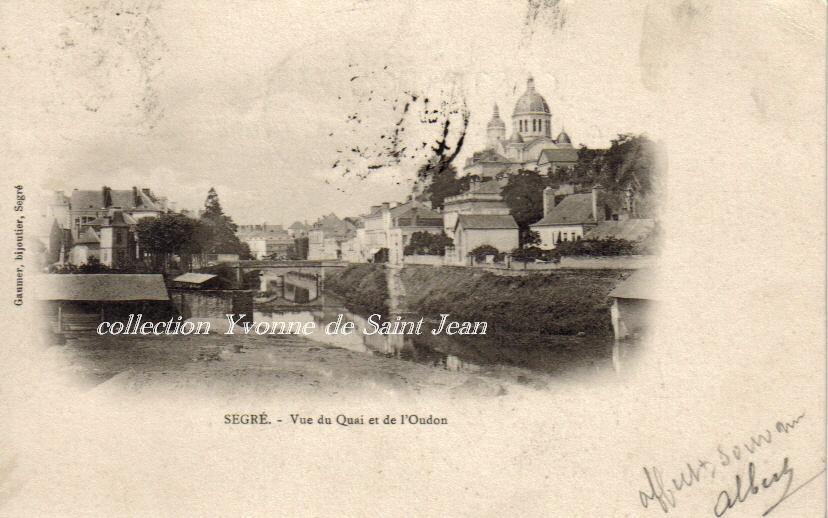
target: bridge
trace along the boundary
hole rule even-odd
[[[322,292],[326,275],[346,267],[349,263],[341,261],[329,260],[244,260],[227,264],[235,269],[240,280],[245,272],[259,271],[260,286],[259,291],[280,296],[288,300],[299,303],[305,303],[316,300]]]

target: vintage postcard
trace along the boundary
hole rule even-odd
[[[62,0],[0,3],[3,187],[2,317],[5,355],[0,376],[0,517],[199,517],[248,516],[321,517],[821,517],[826,511],[826,5],[816,0],[697,0],[319,1]]]

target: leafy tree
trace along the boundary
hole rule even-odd
[[[144,218],[139,221],[136,228],[139,248],[145,256],[150,258],[155,269],[166,271],[173,255],[180,255],[186,257],[189,263],[189,257],[202,251],[198,239],[200,223],[186,216],[180,214],[170,213],[160,215],[156,218]]]
[[[307,236],[300,237],[296,237],[294,240],[294,244],[293,248],[289,251],[289,258],[293,260],[302,260],[307,259],[308,255],[309,245],[309,240]]]
[[[525,235],[523,245],[526,246],[533,245],[537,245],[541,244],[541,238],[539,232],[531,230],[528,230]]]
[[[470,178],[466,176],[462,177],[458,177],[456,167],[449,162],[442,160],[435,163],[430,162],[419,169],[417,177],[423,180],[430,178],[431,181],[424,191],[424,195],[431,203],[432,208],[437,209],[443,208],[445,198],[463,193],[468,190],[470,182]]]
[[[447,236],[444,232],[438,234],[422,231],[417,231],[412,234],[409,244],[404,247],[404,255],[445,255],[445,248],[448,246],[453,246],[453,240]]]
[[[537,171],[521,170],[510,176],[502,191],[503,198],[519,228],[519,241],[521,245],[530,244],[528,240],[533,239],[529,236],[530,230],[529,225],[543,218],[543,189],[549,185],[549,180],[543,177]]]
[[[201,253],[207,254],[224,253],[238,253],[240,257],[249,256],[250,252],[238,238],[235,233],[238,227],[229,216],[224,213],[216,190],[211,187],[205,201],[205,209],[200,219],[200,224],[196,232],[197,240]]]
[[[642,194],[649,194],[658,189],[659,173],[664,171],[666,167],[663,156],[660,152],[657,144],[645,135],[619,134],[611,143],[609,149],[589,149],[583,146],[578,150],[578,160],[571,174],[572,181],[586,187],[599,183],[609,190],[621,191],[629,187]]]

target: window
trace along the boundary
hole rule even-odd
[[[563,241],[567,241],[567,234],[565,233],[562,234],[562,239]]]
[[[575,235],[576,236],[574,232],[572,232],[571,235],[571,240],[573,241],[577,240],[576,239]]]

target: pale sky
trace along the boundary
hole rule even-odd
[[[472,118],[459,164],[482,146],[493,103],[497,102],[511,135],[511,111],[530,73],[551,107],[554,135],[564,126],[576,145],[605,146],[619,132],[644,132],[660,138],[658,94],[642,82],[642,27],[647,7],[623,2],[560,1],[560,10],[545,9],[534,18],[524,2],[304,2],[101,2],[98,7],[52,7],[35,10],[18,3],[2,4],[0,14],[29,21],[6,38],[3,50],[12,70],[3,92],[9,103],[11,170],[21,181],[36,178],[34,187],[47,189],[148,187],[176,201],[179,208],[201,208],[209,186],[215,186],[226,211],[239,223],[289,223],[333,212],[341,216],[363,214],[371,204],[404,199],[424,155],[405,158],[399,164],[375,170],[364,179],[331,167],[336,160],[350,159],[349,168],[364,173],[375,161],[341,149],[377,150],[397,122],[406,91],[419,96],[403,125],[408,147],[438,138],[439,125],[418,122],[423,97],[434,107],[445,101],[447,111],[466,105]],[[456,129],[461,119],[454,114],[451,127]]]

